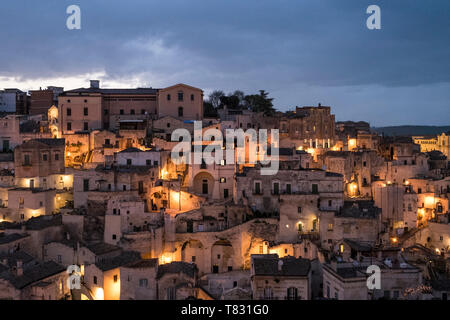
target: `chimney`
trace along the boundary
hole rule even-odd
[[[17,276],[22,276],[23,274],[23,269],[22,260],[17,260],[17,266],[16,270]]]
[[[90,80],[90,88],[97,89],[99,89],[100,85],[100,81],[98,80]]]

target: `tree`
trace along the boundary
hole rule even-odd
[[[248,104],[250,109],[254,112],[262,112],[266,115],[272,115],[275,113],[275,109],[273,107],[273,98],[268,98],[269,93],[264,90],[259,90],[259,95],[249,95],[245,96],[245,100]]]
[[[221,102],[221,98],[225,96],[225,94],[223,91],[219,90],[215,90],[209,95],[209,99],[208,102],[216,109],[220,106]]]
[[[221,105],[225,106],[230,109],[240,109],[240,102],[239,97],[238,97],[234,95],[227,95],[229,96],[225,96],[221,97],[220,102],[221,100]]]
[[[216,108],[214,108],[211,102],[207,101],[205,101],[203,107],[204,105],[204,117],[209,118],[215,118],[218,116]]]

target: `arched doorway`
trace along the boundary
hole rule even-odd
[[[199,172],[194,178],[194,193],[202,195],[206,197],[211,197],[213,193],[214,185],[214,180],[211,174],[207,172]]]

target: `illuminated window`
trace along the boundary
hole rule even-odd
[[[344,251],[344,246],[342,243],[340,246],[340,253],[343,253]]]

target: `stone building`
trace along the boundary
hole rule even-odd
[[[311,264],[310,260],[300,258],[288,257],[280,258],[276,255],[252,255],[251,260],[251,283],[254,300],[310,300],[311,296]]]
[[[46,262],[40,262],[25,254],[18,251],[12,254],[1,256],[0,273],[0,299],[5,300],[60,300],[68,297],[70,293],[67,283],[68,273],[67,275],[66,268],[52,261]]]
[[[291,113],[288,113],[286,117],[280,119],[280,139],[287,138],[292,141],[296,141],[295,147],[303,146],[305,149],[310,148],[316,149],[320,148],[327,149],[335,145],[335,116],[330,113],[331,108],[320,104],[317,106],[297,107],[295,111]]]
[[[183,84],[178,84],[170,87],[158,90],[158,118],[169,116],[176,118],[190,120],[201,120],[203,117],[203,90]]]
[[[343,185],[343,180],[342,175],[317,169],[291,169],[281,166],[276,175],[260,175],[260,167],[250,168],[245,168],[243,172],[236,175],[236,192],[235,203],[240,203],[250,206],[253,211],[262,213],[279,215],[280,209],[280,202],[279,200],[281,195],[294,195],[290,197],[295,199],[295,195],[316,195],[317,199],[316,206],[320,199],[320,206],[325,207],[332,207],[338,205],[339,199],[342,199]]]
[[[34,140],[30,140],[15,148],[14,153],[15,157],[15,174],[16,178],[25,178],[46,177],[52,175],[65,173],[64,165],[65,139],[36,139]],[[33,180],[30,180],[30,188],[39,187],[35,185]]]

